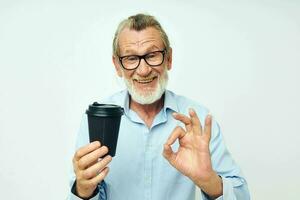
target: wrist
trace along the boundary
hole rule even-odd
[[[81,190],[80,188],[76,187],[76,196],[80,197],[82,199],[87,200],[91,198],[93,193],[93,191],[91,191]]]
[[[197,186],[211,198],[215,199],[223,195],[223,184],[222,179],[217,173],[213,171],[208,177],[206,180],[198,180],[194,181]]]
[[[98,187],[94,188],[95,189],[90,189],[86,190],[82,189],[78,184],[76,180],[72,188],[72,193],[80,198],[84,200],[88,200],[93,197],[97,195],[98,191]]]

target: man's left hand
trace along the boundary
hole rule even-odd
[[[222,180],[215,172],[212,168],[211,158],[209,149],[209,145],[211,136],[212,118],[209,114],[205,120],[205,125],[203,129],[198,117],[196,113],[193,109],[189,109],[189,117],[182,114],[177,113],[173,113],[173,117],[178,120],[185,124],[185,131],[182,127],[178,126],[175,128],[164,145],[164,149],[163,153],[164,157],[168,160],[170,164],[183,174],[190,178],[193,182],[203,190],[210,196],[219,197],[222,193]],[[177,152],[173,152],[171,145],[178,139],[179,141],[179,147]]]

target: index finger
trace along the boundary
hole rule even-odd
[[[74,157],[76,161],[80,160],[80,158],[89,153],[95,150],[101,146],[100,142],[99,141],[95,141],[93,142],[88,144],[78,149],[75,154]]]
[[[187,132],[190,132],[192,129],[192,123],[191,119],[183,114],[179,113],[173,113],[173,117],[177,120],[178,120],[185,124],[185,125]]]

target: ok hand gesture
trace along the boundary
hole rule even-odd
[[[165,144],[163,153],[164,157],[168,160],[170,164],[183,174],[188,177],[198,186],[208,194],[213,197],[221,196],[222,192],[222,181],[220,177],[216,174],[212,168],[211,158],[209,149],[209,145],[211,136],[212,117],[208,115],[205,120],[205,124],[204,129],[202,126],[198,117],[196,113],[193,109],[189,109],[189,117],[178,113],[174,113],[173,116],[175,119],[180,121],[185,124],[185,129],[179,126],[176,127],[171,134]],[[173,152],[171,145],[178,139],[179,141],[179,147],[177,152]]]

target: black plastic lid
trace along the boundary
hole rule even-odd
[[[93,116],[107,117],[114,116],[122,116],[124,112],[124,109],[121,107],[117,105],[111,104],[99,104],[98,102],[94,102],[94,103],[88,106],[90,107],[86,110],[86,114]]]

